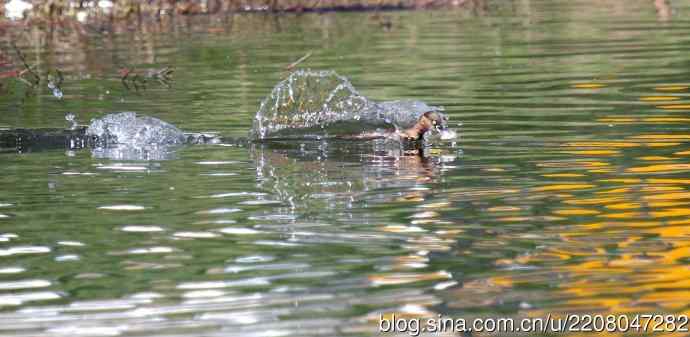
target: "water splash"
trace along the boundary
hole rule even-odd
[[[70,124],[68,129],[71,130],[75,130],[78,128],[78,124],[77,119],[75,114],[71,112],[69,112],[65,114],[65,120]]]
[[[97,137],[101,146],[106,146],[115,144],[136,146],[136,147],[152,145],[170,145],[183,144],[186,140],[184,133],[173,125],[156,118],[147,116],[138,117],[135,112],[122,112],[107,115],[101,118],[92,120],[86,132],[89,135]]]
[[[326,138],[369,131],[397,129],[411,127],[424,112],[443,110],[418,101],[397,101],[377,102],[370,100],[358,92],[347,79],[332,71],[298,70],[276,85],[270,94],[262,102],[253,122],[253,127],[250,133],[251,139],[288,138]]]
[[[187,138],[184,133],[173,125],[156,118],[147,116],[138,116],[133,112],[122,112],[107,115],[101,118],[92,120],[85,133],[90,136],[95,136],[97,143],[92,152],[95,157],[103,158],[118,159],[161,160],[170,159],[174,156],[175,147],[186,142]]]
[[[64,95],[58,84],[57,84],[52,81],[49,81],[47,85],[48,87],[51,91],[54,97],[60,100],[63,99]]]
[[[252,139],[280,138],[285,139],[316,139],[359,134],[363,132],[376,132],[380,134],[413,126],[425,112],[442,110],[418,101],[397,101],[375,102],[359,94],[347,79],[331,71],[309,71],[301,70],[295,72],[275,87],[271,93],[262,103],[256,115],[250,135]],[[187,143],[215,143],[219,141],[218,136],[201,134],[186,134],[171,124],[150,116],[139,116],[134,112],[121,112],[107,115],[101,118],[92,120],[86,131],[87,135],[97,140],[92,153],[97,157],[116,159],[162,160],[173,157],[175,146]],[[442,139],[454,138],[455,132],[446,130],[440,133]],[[74,115],[67,115],[66,119],[75,126]]]

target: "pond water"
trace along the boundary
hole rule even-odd
[[[379,313],[416,317],[538,317],[571,313],[687,313],[690,308],[690,116],[690,6],[677,1],[668,9],[659,1],[526,1],[480,3],[454,10],[338,14],[197,16],[117,25],[71,25],[0,30],[5,56],[15,57],[6,41],[15,38],[28,60],[44,71],[60,68],[64,75],[61,101],[43,84],[31,94],[21,82],[8,78],[0,81],[0,128],[64,127],[66,112],[73,112],[81,123],[117,111],[131,111],[160,118],[184,130],[245,138],[261,101],[288,73],[284,68],[311,51],[312,55],[296,67],[333,70],[347,77],[362,94],[375,100],[414,99],[444,108],[460,138],[433,146],[428,157],[373,152],[366,147],[312,146],[255,147],[192,145],[179,148],[172,159],[143,161],[101,159],[88,150],[0,153],[0,335],[25,336],[324,336],[377,334]],[[119,70],[125,66],[141,74],[168,66],[175,70],[169,87],[149,78],[144,89],[124,88]]]

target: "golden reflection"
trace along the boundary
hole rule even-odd
[[[571,205],[604,205],[608,203],[616,203],[625,200],[623,197],[619,197],[615,196],[616,197],[600,197],[594,198],[576,199],[572,199],[564,200],[563,203]]]
[[[655,90],[660,91],[684,91],[688,89],[690,87],[685,85],[665,85],[663,86],[659,86],[655,87]]]
[[[561,146],[574,147],[594,147],[617,148],[636,147],[640,145],[638,143],[624,142],[615,142],[599,141],[601,142],[593,141],[587,142],[571,142],[565,143]]]
[[[670,147],[679,145],[682,143],[672,142],[657,142],[653,143],[644,143],[646,146],[651,147]]]
[[[496,206],[498,207],[493,207],[487,208],[487,211],[492,212],[511,212],[523,210],[522,209],[521,207],[509,206]]]
[[[541,161],[534,164],[541,177],[552,178],[529,190],[544,200],[554,201],[543,205],[560,222],[538,229],[543,238],[552,238],[527,253],[511,258],[496,259],[495,263],[499,270],[506,270],[501,276],[471,281],[470,285],[456,291],[456,295],[476,299],[481,292],[488,304],[495,304],[528,288],[532,289],[541,284],[557,288],[547,294],[555,300],[543,309],[521,308],[519,315],[532,317],[578,311],[607,314],[640,313],[689,313],[690,290],[690,178],[686,178],[690,170],[689,156],[690,134],[648,131],[612,140],[588,140],[560,143],[562,159]],[[623,122],[639,124],[674,125],[690,122],[687,116],[664,115],[660,116],[608,116],[599,122]],[[675,96],[649,95],[640,97],[640,101],[652,102],[678,100]],[[491,242],[515,241],[514,233],[500,232]],[[656,91],[685,91],[688,86],[657,86]],[[498,219],[532,223],[536,216],[523,216]],[[450,307],[473,307],[477,305],[458,298]],[[520,209],[518,205],[492,206],[489,211]],[[670,110],[690,109],[690,105],[663,105]],[[591,173],[600,171],[602,179]]]
[[[602,168],[600,169],[592,169],[587,171],[587,172],[594,173],[608,173],[613,172],[613,170],[608,168]]]
[[[639,157],[636,159],[647,161],[654,161],[667,160],[671,159],[671,158],[663,156],[641,156],[643,157]]]
[[[654,208],[668,207],[672,207],[684,205],[686,205],[690,202],[686,202],[666,201],[654,201],[646,203],[648,206]]]
[[[690,122],[690,118],[672,117],[655,117],[653,118],[643,118],[642,120],[647,122],[660,123],[683,122],[683,123],[687,122]]]
[[[647,184],[673,184],[686,185],[690,185],[690,179],[686,179],[666,178],[648,178],[645,180]],[[677,188],[681,189],[684,187],[677,186]]]
[[[652,102],[659,101],[668,101],[677,100],[681,99],[681,97],[675,96],[643,96],[638,99],[641,101],[654,101]]]
[[[640,212],[625,212],[621,213],[611,213],[598,215],[598,217],[610,219],[631,219],[638,218],[644,216],[644,213]]]
[[[671,200],[686,199],[690,199],[690,192],[681,192],[677,193],[668,193],[660,194],[648,195],[641,197],[645,200]],[[680,188],[676,189],[674,190],[683,190]]]
[[[690,135],[676,134],[649,134],[645,135],[639,135],[631,137],[633,139],[644,139],[649,140],[647,139],[656,140],[668,140],[672,139],[677,140],[690,140]]]
[[[633,167],[626,169],[627,172],[638,173],[672,173],[690,170],[690,164],[679,163],[677,164],[660,164],[656,165],[644,166]]]
[[[638,119],[637,118],[627,117],[609,117],[605,118],[601,118],[597,119],[598,122],[605,123],[612,123],[625,124],[632,123],[638,121]]]
[[[650,215],[655,218],[677,217],[682,216],[686,216],[690,215],[690,208],[673,208],[669,209],[665,209],[660,211],[654,211],[650,212]]]
[[[534,188],[531,190],[537,192],[552,191],[562,191],[573,190],[586,189],[594,187],[596,185],[586,184],[556,184],[554,185],[548,185],[536,188]]]
[[[624,188],[617,188],[605,190],[594,192],[596,194],[623,194],[631,191],[631,189],[626,187],[622,187]]]
[[[607,205],[605,207],[609,209],[616,210],[637,209],[642,207],[642,203],[622,202],[624,203],[619,203]]]
[[[543,177],[558,178],[570,178],[579,177],[583,177],[586,175],[579,173],[556,173],[554,174],[542,174]]]
[[[601,83],[578,83],[572,85],[573,88],[582,89],[596,89],[606,87],[606,85]]]
[[[671,104],[667,105],[658,105],[657,108],[669,110],[690,110],[690,104]]]
[[[620,152],[616,150],[579,150],[577,151],[562,151],[561,153],[569,154],[584,155],[600,155],[604,156],[611,155],[619,154]]]
[[[602,182],[615,183],[632,184],[636,184],[641,182],[643,180],[636,178],[614,178],[610,179],[605,179],[599,180]]]

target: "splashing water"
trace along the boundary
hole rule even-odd
[[[78,124],[75,113],[69,112],[65,114],[65,120],[70,124],[69,126],[69,130],[75,130],[78,128]]]
[[[87,134],[98,138],[100,146],[107,146],[117,144],[140,147],[141,146],[170,145],[183,144],[186,140],[184,133],[173,125],[156,118],[147,116],[138,117],[135,112],[121,112],[107,115],[101,118],[92,120],[86,132]]]
[[[107,115],[101,118],[93,119],[86,131],[87,135],[96,137],[97,145],[92,152],[95,157],[121,159],[159,160],[172,158],[175,146],[185,143],[187,139],[184,133],[173,125],[156,118],[147,116],[138,116],[133,112],[122,112]]]
[[[359,94],[348,80],[333,71],[298,70],[276,85],[270,94],[262,102],[253,122],[253,127],[250,133],[251,139],[290,138],[325,138],[364,132],[408,128],[415,124],[423,113],[430,111],[442,111],[440,107],[434,107],[418,101],[397,101],[375,102]]]
[[[51,91],[54,97],[60,100],[63,99],[64,95],[62,91],[58,85],[51,81],[52,82],[49,82],[47,86]]]
[[[285,80],[279,83],[262,103],[256,115],[250,135],[252,139],[280,138],[285,139],[317,139],[375,131],[381,133],[412,127],[425,112],[442,110],[418,101],[396,101],[374,102],[359,94],[347,79],[331,71],[307,71],[301,70],[293,73]],[[85,133],[97,140],[93,154],[99,157],[146,159],[167,159],[175,146],[186,143],[205,143],[217,141],[217,137],[200,134],[186,134],[171,124],[150,116],[139,116],[134,112],[120,112],[92,120]],[[455,133],[449,130],[441,131],[441,139],[455,138]],[[75,127],[74,114],[65,117]]]

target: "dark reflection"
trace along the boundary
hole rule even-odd
[[[405,150],[399,143],[393,144],[382,141],[353,142],[332,140],[327,142],[275,143],[252,145],[250,153],[255,166],[259,188],[269,191],[272,196],[288,204],[292,211],[310,209],[350,209],[355,202],[365,203],[370,199],[380,202],[390,201],[397,196],[381,193],[374,195],[366,194],[386,188],[409,189],[421,183],[432,182],[439,178],[441,168],[444,162],[453,162],[456,157],[454,153],[438,154],[440,150],[428,147],[412,150]]]

